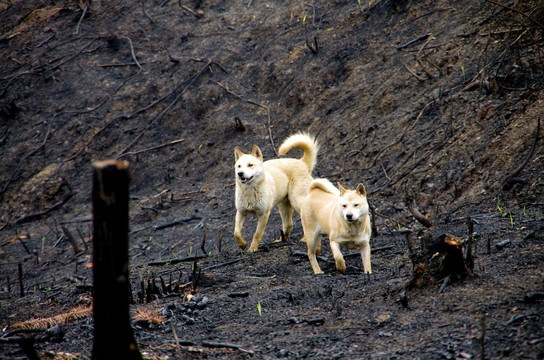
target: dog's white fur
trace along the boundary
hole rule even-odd
[[[360,183],[355,190],[347,190],[339,184],[340,191],[326,179],[316,179],[311,182],[308,194],[301,209],[301,217],[304,233],[303,240],[307,242],[308,255],[314,274],[319,274],[323,273],[317,262],[316,257],[321,251],[321,235],[328,235],[331,249],[338,271],[345,273],[346,267],[344,259],[340,250],[340,245],[345,247],[352,248],[358,247],[360,249],[364,272],[371,273],[370,246],[371,227],[368,202],[364,185]]]
[[[278,205],[282,223],[283,238],[287,239],[293,226],[292,215],[294,210],[299,214],[303,202],[307,194],[312,178],[311,174],[316,162],[318,148],[318,144],[315,138],[305,133],[297,133],[287,138],[278,150],[280,155],[284,154],[296,147],[304,149],[304,154],[301,159],[285,158],[274,159],[263,162],[262,152],[258,146],[254,145],[251,154],[245,154],[236,146],[235,151],[235,180],[236,186],[235,195],[236,213],[234,235],[239,246],[244,250],[247,244],[242,235],[242,229],[248,214],[258,215],[258,224],[250,247],[247,251],[252,252],[257,250],[262,238],[271,210]]]

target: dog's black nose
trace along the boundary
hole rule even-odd
[[[238,172],[237,175],[241,178],[245,177],[244,176],[244,173],[242,172]]]
[[[352,214],[346,214],[346,218],[348,221],[352,220],[353,216]]]

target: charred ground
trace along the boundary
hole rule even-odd
[[[544,155],[539,119],[544,109],[543,7],[537,0],[501,6],[489,1],[383,1],[363,1],[151,1],[135,2],[13,1],[0,3],[0,318],[3,340],[16,323],[35,318],[47,318],[90,304],[92,279],[90,190],[92,161],[109,157],[129,160],[131,172],[131,275],[135,301],[143,284],[165,282],[165,288],[134,309],[157,310],[166,320],[158,326],[136,321],[135,332],[141,350],[151,358],[354,358],[399,359],[477,358],[484,348],[488,358],[542,358],[544,351],[542,304],[543,283]],[[277,213],[270,219],[260,251],[252,255],[239,251],[232,236],[234,212],[233,148],[259,145],[268,159],[276,156],[275,149],[290,133],[303,130],[315,134],[321,144],[316,174],[352,187],[363,181],[375,211],[372,247],[383,249],[372,254],[374,275],[363,276],[359,257],[349,257],[347,275],[337,275],[326,244],[321,265],[326,274],[314,277],[306,257],[298,215],[289,245],[271,245],[280,228]],[[432,235],[448,233],[465,238],[467,217],[474,219],[476,236],[474,276],[438,291],[443,279],[427,287],[405,290],[413,271],[401,229],[423,232],[408,210],[408,199],[415,199],[420,211],[433,221]],[[43,357],[62,352],[89,358],[92,346],[92,317],[82,316],[67,323],[64,339],[35,345]],[[198,261],[199,277],[196,282],[192,262],[171,262],[159,267],[148,264],[198,255],[204,238],[207,257]],[[18,345],[1,342],[0,352],[5,359],[23,357]],[[84,250],[76,256],[68,240],[68,232]],[[21,264],[26,295],[20,298],[18,268]],[[196,219],[160,229],[156,226],[192,217]],[[247,238],[256,224],[248,221]],[[167,288],[177,282],[188,287]]]

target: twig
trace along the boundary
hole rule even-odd
[[[195,216],[190,216],[190,217],[179,219],[165,224],[157,225],[153,227],[155,231],[160,230],[180,224],[194,220],[198,220],[202,218]]]
[[[448,275],[444,280],[439,290],[439,293],[443,293],[445,290],[445,289],[449,283],[451,279],[451,275]]]
[[[132,41],[129,37],[124,37],[128,40],[130,47],[132,57],[137,66],[139,67],[140,71],[143,71],[143,69],[137,59],[135,53]]]
[[[88,4],[89,3],[85,2],[85,6],[83,10],[83,13],[78,22],[76,28],[75,35],[79,35],[80,27],[81,23],[87,12],[88,8]]]
[[[18,266],[19,283],[20,287],[20,297],[24,297],[25,296],[23,278],[23,268],[21,263],[19,263]]]
[[[276,156],[280,156],[279,155],[273,140],[271,129],[271,123],[270,108],[264,105],[252,100],[246,99],[228,89],[227,87],[220,83],[212,79],[209,80],[211,81],[219,86],[224,89],[227,93],[232,95],[241,100],[257,106],[263,108],[267,111],[268,129],[269,136],[271,144],[276,155]]]
[[[185,138],[181,138],[183,139],[179,139],[171,141],[167,143],[148,148],[137,151],[125,153],[118,157],[118,159],[119,159],[126,156],[137,155],[145,152],[150,151],[156,150],[161,148],[179,143],[185,141]]]
[[[401,50],[415,43],[428,38],[431,34],[429,33],[420,36],[402,45],[397,47],[397,50]]]
[[[206,228],[203,228],[203,237],[201,245],[201,249],[203,254],[207,254],[205,249],[206,233],[207,233]]]
[[[418,75],[413,71],[405,64],[404,63],[404,68],[418,80],[421,81],[425,81],[426,79]]]
[[[131,63],[107,63],[105,64],[99,64],[96,66],[101,67],[119,67],[132,66],[136,66],[139,64]],[[142,65],[146,64],[145,62],[141,62],[140,65]]]
[[[432,221],[424,216],[418,209],[414,198],[410,202],[410,199],[407,199],[407,203],[408,209],[415,219],[423,225],[428,228],[432,227]]]

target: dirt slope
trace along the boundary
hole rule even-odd
[[[194,264],[185,262],[150,267],[149,262],[177,259],[198,254],[204,237],[207,257],[197,263],[201,272],[196,288],[164,289],[150,301],[136,306],[161,312],[166,322],[149,327],[134,323],[139,347],[151,358],[357,358],[396,359],[477,358],[484,350],[489,358],[543,358],[544,350],[542,305],[544,249],[544,153],[540,118],[544,110],[543,6],[535,0],[501,6],[487,1],[209,1],[76,2],[0,1],[0,324],[4,341],[16,322],[58,315],[78,305],[90,305],[91,188],[91,161],[107,158],[128,159],[131,172],[131,270],[134,298],[148,281],[187,284],[193,280]],[[352,187],[363,181],[375,212],[372,247],[384,249],[373,254],[373,276],[363,276],[359,257],[349,256],[347,275],[336,274],[326,239],[321,266],[327,275],[315,277],[310,270],[298,215],[289,245],[271,245],[280,230],[279,215],[272,215],[259,252],[251,255],[239,251],[232,235],[234,215],[233,147],[261,146],[266,159],[276,157],[276,148],[290,133],[304,130],[316,135],[321,145],[315,174]],[[407,291],[407,308],[399,301],[413,270],[400,229],[422,230],[406,208],[410,197],[433,223],[432,233],[467,237],[466,217],[474,218],[477,234],[475,276],[438,292],[443,279],[428,287]],[[40,354],[66,351],[84,359],[92,354],[92,317],[70,320],[63,341],[37,343]],[[7,359],[23,356],[17,344],[1,341],[0,354]],[[154,226],[193,216],[197,219],[156,231]],[[84,251],[76,257],[67,239],[69,231]],[[18,264],[22,265],[26,295],[20,298]],[[247,239],[254,230],[255,220],[245,226]],[[172,328],[183,342],[177,346]],[[186,299],[189,292],[200,301]],[[495,245],[510,239],[505,247]]]

